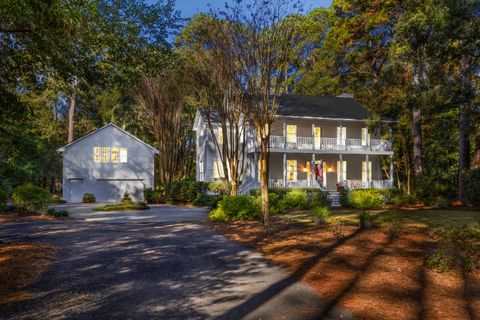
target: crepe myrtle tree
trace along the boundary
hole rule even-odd
[[[275,118],[278,105],[277,94],[284,92],[286,78],[282,73],[292,56],[291,54],[299,40],[299,35],[291,18],[302,12],[303,7],[299,1],[283,0],[245,1],[239,0],[230,5],[226,4],[225,9],[216,13],[216,17],[227,22],[216,36],[228,39],[231,70],[234,70],[234,79],[237,86],[242,89],[242,111],[248,121],[255,131],[258,144],[260,184],[261,190],[263,223],[268,228],[270,224],[268,189],[268,168],[270,129]]]

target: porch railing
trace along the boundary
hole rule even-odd
[[[389,180],[372,180],[369,182],[367,182],[359,180],[347,180],[346,182],[346,186],[350,189],[366,189],[370,188],[381,189],[386,189],[393,188],[392,182]]]
[[[392,151],[391,141],[375,139],[364,140],[366,139],[346,139],[328,138],[312,139],[312,137],[296,137],[295,141],[288,141],[282,136],[270,136],[270,148],[275,149],[300,150],[338,150],[379,151]]]
[[[320,186],[316,181],[312,180],[287,180],[285,184],[283,179],[269,179],[269,188],[275,189],[282,188],[316,188],[320,189]]]

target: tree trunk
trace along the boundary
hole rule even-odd
[[[475,149],[474,156],[472,164],[472,169],[480,169],[480,125],[478,122],[476,126],[475,137]]]
[[[470,152],[469,129],[469,116],[468,109],[464,104],[460,107],[459,130],[459,160],[458,183],[458,200],[463,201],[465,200],[465,182],[466,174],[469,168],[470,164]]]
[[[77,98],[75,93],[73,93],[70,100],[70,106],[68,116],[68,137],[67,141],[68,143],[72,143],[74,138],[74,118],[77,101]]]
[[[265,227],[270,228],[269,200],[268,179],[267,160],[268,162],[268,141],[263,140],[262,138],[259,155],[260,173],[260,182],[262,202],[262,208],[263,222]]]
[[[414,168],[415,181],[417,184],[422,176],[423,172],[422,161],[422,147],[421,124],[421,112],[420,108],[417,104],[413,109],[413,119],[412,123],[413,133],[413,146]]]

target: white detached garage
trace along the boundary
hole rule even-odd
[[[119,202],[127,191],[135,201],[143,201],[143,191],[147,188],[154,188],[154,161],[155,155],[159,151],[114,124],[109,124],[57,150],[63,154],[63,198],[68,202],[81,202],[85,193],[91,193],[95,195],[97,202]]]

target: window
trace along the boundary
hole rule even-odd
[[[345,145],[346,143],[346,138],[347,134],[346,129],[348,128],[344,127],[337,127],[337,145]]]
[[[199,163],[199,174],[202,175],[203,175],[204,171],[204,163],[205,162],[201,161]]]
[[[127,148],[121,147],[94,147],[93,154],[94,162],[99,163],[127,163]]]
[[[218,144],[223,144],[223,131],[221,127],[220,127],[218,128],[217,129],[217,138]]]
[[[295,125],[288,125],[286,126],[287,136],[287,143],[297,143],[297,126]]]
[[[367,170],[366,161],[362,161],[362,180],[363,182],[367,182],[372,180],[372,163],[370,160],[368,163],[368,181],[367,178]]]
[[[315,149],[320,149],[321,147],[321,127],[314,127],[314,137]]]
[[[362,146],[366,146],[370,144],[370,134],[368,132],[368,128],[362,128],[361,137],[362,142]]]
[[[222,161],[220,160],[215,160],[213,164],[213,178],[215,179],[219,179],[224,177],[223,166]]]
[[[287,180],[292,181],[296,181],[297,179],[297,160],[287,160]]]
[[[340,161],[337,161],[337,181],[339,182],[343,182],[341,181],[347,180],[347,161],[342,161],[342,166],[340,169]],[[341,173],[343,173],[343,177],[342,178]]]

